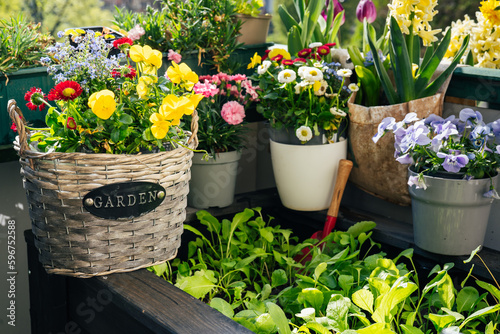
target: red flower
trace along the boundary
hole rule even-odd
[[[127,66],[121,67],[121,68],[117,70],[117,69],[112,70],[112,73],[111,73],[114,78],[123,77],[121,76],[132,79],[135,78],[136,74],[136,70],[131,66],[129,65]]]
[[[261,58],[262,61],[267,59],[268,57],[268,55],[271,50],[269,49],[264,51],[266,52],[265,53]]]
[[[73,117],[68,117],[66,127],[67,125],[67,128],[71,130],[75,130],[77,126],[76,122]]]
[[[42,92],[41,88],[32,87],[25,95],[24,98],[28,103],[26,103],[26,106],[31,110],[36,110],[38,107],[40,111],[44,109],[45,105],[43,101],[45,97],[44,93]]]
[[[324,45],[317,48],[319,49],[317,51],[319,55],[324,56],[328,55],[330,52],[330,48],[328,46]]]
[[[304,58],[309,56],[312,50],[310,49],[312,48],[306,48],[298,52],[298,56]]]
[[[335,46],[337,44],[335,43],[327,43],[323,45],[326,46],[327,46],[331,48]]]
[[[270,59],[273,61],[274,61],[278,62],[282,60],[283,59],[283,55],[279,54],[274,57]]]
[[[79,96],[80,96],[83,91],[81,87],[77,82],[73,81],[63,81],[55,86],[49,93],[48,98],[50,100],[65,100],[63,101],[73,100]]]
[[[17,132],[17,127],[15,123],[12,123],[11,127],[9,128],[15,132]]]
[[[293,65],[294,61],[290,59],[283,59],[282,64],[283,65]]]
[[[295,64],[295,62],[299,62],[306,63],[307,61],[307,60],[303,58],[296,58],[293,60]]]
[[[122,45],[125,44],[129,44],[127,45],[132,46],[133,44],[133,40],[127,37],[123,37],[123,38],[118,39],[113,42],[113,46],[116,48],[118,48]]]

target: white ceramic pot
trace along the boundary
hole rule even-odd
[[[338,168],[339,160],[346,158],[347,150],[347,140],[331,144],[317,145],[293,145],[278,143],[270,139],[272,164],[277,188],[283,205],[288,208],[300,211],[314,211],[327,209],[330,205]]]
[[[211,207],[225,207],[233,204],[236,181],[236,177],[238,172],[238,164],[241,157],[241,152],[233,151],[229,152],[218,153],[215,158],[211,158],[207,161],[203,160],[203,153],[195,153],[192,162],[190,186],[189,184],[188,206],[203,209]]]

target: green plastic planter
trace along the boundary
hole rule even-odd
[[[22,69],[8,74],[8,82],[4,75],[0,76],[0,149],[7,149],[12,147],[12,143],[16,135],[10,128],[12,123],[7,112],[7,104],[10,99],[15,99],[22,111],[24,116],[28,123],[35,127],[41,127],[45,126],[45,118],[47,107],[42,111],[32,111],[25,107],[24,96],[27,91],[33,87],[41,88],[46,95],[54,85],[52,78],[48,75],[46,67],[35,67],[37,68]]]

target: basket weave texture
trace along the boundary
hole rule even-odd
[[[189,190],[190,170],[193,153],[190,149],[179,147],[169,151],[149,154],[127,155],[72,153],[55,152],[51,153],[42,153],[30,150],[27,144],[29,130],[25,128],[22,115],[14,100],[10,100],[8,106],[9,114],[17,126],[18,134],[14,146],[20,155],[21,173],[24,182],[35,241],[35,245],[39,252],[39,259],[48,273],[58,274],[83,278],[136,270],[164,262],[175,257],[180,244],[184,221],[186,217],[187,195]],[[84,209],[82,200],[87,193],[101,186],[117,183],[136,181],[156,183],[165,188],[165,199],[155,210],[135,218],[106,219],[95,216]],[[199,144],[196,136],[198,116],[193,113],[192,134],[187,146],[193,150]]]

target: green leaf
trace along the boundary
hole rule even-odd
[[[346,232],[356,238],[362,233],[364,232],[368,232],[372,230],[376,227],[376,223],[372,221],[360,221],[362,222],[358,222],[350,227],[349,228]]]
[[[461,329],[469,322],[474,319],[482,317],[488,314],[494,313],[499,311],[500,309],[500,304],[497,304],[492,306],[486,307],[475,312],[465,319],[464,322],[458,327]]]
[[[434,324],[438,330],[438,332],[440,331],[448,325],[455,322],[455,317],[454,317],[450,315],[444,315],[432,314],[432,313],[428,315],[429,318]]]
[[[454,289],[453,282],[449,274],[447,273],[446,273],[444,282],[438,286],[438,292],[440,299],[445,306],[450,309],[452,309],[455,301],[455,294]]]
[[[403,333],[406,334],[424,334],[421,330],[412,326],[406,325],[403,325],[399,326],[403,329]]]
[[[198,219],[203,225],[207,226],[208,231],[210,232],[219,233],[221,228],[221,225],[219,221],[213,215],[208,212],[204,210],[200,210],[196,212],[196,215]]]
[[[472,251],[468,259],[467,259],[462,262],[466,263],[469,263],[480,250],[481,250],[482,246],[483,245],[479,245],[477,248]]]
[[[497,324],[492,324],[494,323],[490,321],[486,327],[485,330],[485,334],[494,334]]]
[[[377,323],[361,329],[357,329],[357,333],[360,334],[391,334],[396,333],[391,330],[386,328],[386,324],[382,323]]]
[[[345,295],[349,295],[349,292],[352,286],[354,281],[354,277],[351,275],[339,275],[338,282],[343,291],[345,291]]]
[[[229,318],[233,318],[234,314],[234,311],[231,305],[226,301],[220,298],[216,297],[211,300],[209,304],[211,307],[217,310]]]
[[[166,271],[168,267],[166,262],[163,262],[163,263],[150,267],[154,273],[158,276],[162,276]]]
[[[381,296],[380,302],[375,310],[372,317],[376,322],[383,323],[385,322],[390,323],[393,317],[392,310],[400,303],[410,296],[413,292],[417,290],[418,288],[416,284],[408,280],[408,278],[404,276],[398,278],[389,291]]]
[[[347,319],[349,310],[351,306],[351,301],[350,299],[339,294],[333,294],[330,299],[327,306],[326,314],[335,330],[341,332],[348,329]]]
[[[119,128],[115,128],[115,130],[114,128],[111,134],[111,138],[110,136],[112,142],[117,143],[120,141],[120,130]]]
[[[270,243],[272,243],[274,239],[273,230],[273,228],[271,227],[267,227],[259,229],[259,232],[262,238],[263,238]]]
[[[280,4],[278,8],[278,13],[282,22],[285,27],[286,31],[290,31],[290,29],[294,26],[298,26],[299,24],[287,10],[285,6],[281,4]]]
[[[457,298],[457,311],[461,313],[465,310],[470,310],[475,303],[479,297],[479,293],[474,287],[468,286],[466,287],[465,287],[458,293]]]
[[[491,293],[497,300],[498,301],[500,301],[500,290],[494,286],[488,283],[478,280],[476,280],[476,284],[487,291]]]
[[[207,277],[208,272],[201,270],[195,272],[193,276],[184,277],[180,277],[175,285],[175,286],[188,293],[194,297],[200,299],[202,299],[210,292],[216,287],[213,281]]]
[[[399,96],[399,103],[407,102],[415,99],[415,85],[412,72],[412,66],[405,39],[395,18],[391,16],[390,29],[391,29],[390,40],[390,45],[391,55],[390,60],[393,67],[393,72],[397,89],[397,93]]]
[[[119,120],[122,123],[128,125],[132,124],[134,120],[133,119],[130,115],[126,114],[121,114]]]
[[[377,48],[375,46],[373,40],[369,37],[368,41],[371,51],[372,51],[374,64],[383,89],[389,102],[391,105],[399,103],[399,99],[397,94],[394,88],[387,72],[379,57]]]
[[[355,68],[359,66],[360,67],[364,69],[364,60],[358,48],[359,47],[354,46],[350,45],[352,46],[348,46],[347,49],[349,56]],[[359,73],[358,76],[359,78]]]
[[[314,277],[317,281],[318,280],[322,273],[326,271],[327,267],[327,263],[323,262],[318,265],[317,266],[314,271]]]
[[[360,289],[352,294],[352,302],[362,309],[366,311],[370,312],[370,314],[373,314],[373,310],[374,298],[373,294],[370,290],[366,289]]]
[[[257,332],[265,334],[266,333],[275,333],[276,331],[276,326],[271,315],[268,313],[264,313],[260,315],[255,319],[255,324],[257,327]]]
[[[299,294],[297,298],[298,302],[304,304],[308,307],[312,307],[317,311],[315,312],[320,313],[322,304],[324,300],[324,296],[322,292],[316,288],[307,288],[302,290]]]
[[[285,271],[282,269],[278,269],[274,271],[273,271],[271,279],[271,284],[273,288],[286,284],[288,281],[287,275]]]
[[[311,329],[315,331],[315,333],[322,334],[331,334],[331,330],[330,332],[327,328],[320,324],[316,322],[307,322],[304,326],[309,329]],[[342,332],[342,334],[356,334],[356,331],[351,331],[350,330]]]
[[[291,332],[288,320],[285,314],[281,308],[277,305],[273,303],[269,302],[266,305],[272,318],[274,322],[278,328],[278,333],[281,334],[291,334]]]

